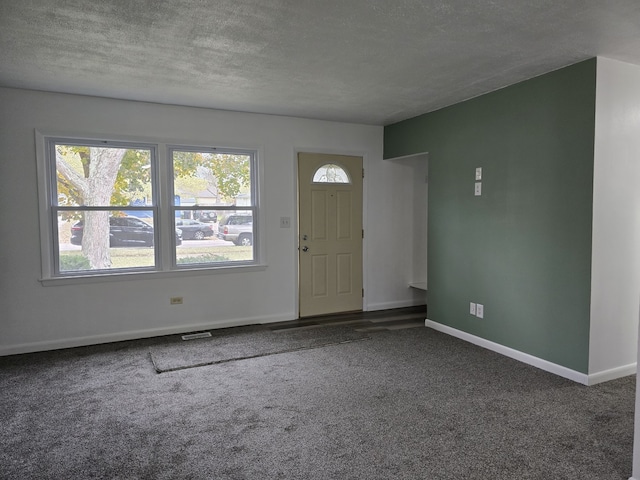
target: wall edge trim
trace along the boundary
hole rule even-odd
[[[636,373],[637,369],[637,363],[634,363],[602,371],[595,373],[589,374],[589,385],[593,385],[605,382],[626,376],[631,375]]]
[[[403,155],[395,157],[393,157],[383,158],[383,161],[393,161],[406,160],[416,158],[422,156],[427,156],[429,152],[427,151],[422,151],[424,152],[420,152]]]
[[[33,342],[13,345],[0,346],[0,357],[5,356],[71,348],[140,339],[158,337],[158,336],[178,334],[201,330],[225,328],[230,327],[279,322],[292,320],[298,317],[294,315],[277,314],[268,316],[251,317],[215,322],[209,322],[171,326],[158,328],[106,334],[61,339],[50,341]]]
[[[584,385],[589,385],[589,376],[579,372],[531,355],[482,338],[436,322],[425,318],[425,326],[468,342],[495,352],[556,375],[560,376]]]
[[[416,299],[412,300],[407,300],[387,302],[368,304],[366,306],[365,311],[373,311],[384,310],[409,307],[423,305],[425,304],[425,300]]]

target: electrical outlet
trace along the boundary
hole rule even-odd
[[[482,194],[482,184],[481,182],[477,182],[475,183],[474,194],[476,196],[481,196]]]
[[[171,297],[170,300],[170,304],[173,305],[178,305],[183,304],[183,297]]]
[[[280,220],[280,228],[290,228],[290,217],[281,217]]]
[[[483,305],[478,303],[477,305],[476,303],[476,316],[479,318],[483,318],[484,312],[484,307]]]
[[[475,180],[478,181],[482,180],[482,167],[477,167],[475,171]]]
[[[472,302],[470,302],[470,308],[469,313],[472,315],[476,315],[476,304]]]

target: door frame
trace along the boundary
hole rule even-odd
[[[362,300],[362,311],[368,311],[367,305],[368,291],[367,285],[368,271],[367,261],[366,263],[367,241],[368,237],[367,232],[368,225],[367,218],[367,195],[368,191],[367,184],[368,157],[366,153],[357,150],[337,149],[324,149],[296,147],[292,158],[294,177],[294,198],[295,212],[292,224],[294,237],[295,237],[293,250],[295,270],[295,314],[296,318],[300,319],[300,288],[299,241],[300,236],[299,229],[299,216],[300,212],[299,203],[299,186],[298,153],[307,153],[333,155],[357,156],[362,158],[362,163],[365,174],[362,187],[362,227],[365,233],[362,243],[362,269],[364,294]]]

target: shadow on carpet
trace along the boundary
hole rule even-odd
[[[212,337],[185,341],[178,336],[176,342],[150,347],[151,359],[156,372],[161,373],[277,354],[354,342],[369,339],[368,335],[354,330],[349,327],[328,327],[274,331],[260,327],[241,327],[227,331],[211,332]]]

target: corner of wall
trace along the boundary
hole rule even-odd
[[[591,291],[589,355],[589,371],[596,375],[621,368],[625,369],[636,362],[640,281],[640,218],[637,213],[637,207],[640,203],[640,190],[637,186],[637,180],[640,176],[640,164],[637,160],[640,150],[640,118],[636,113],[640,108],[640,67],[599,56],[597,60],[593,198]]]

